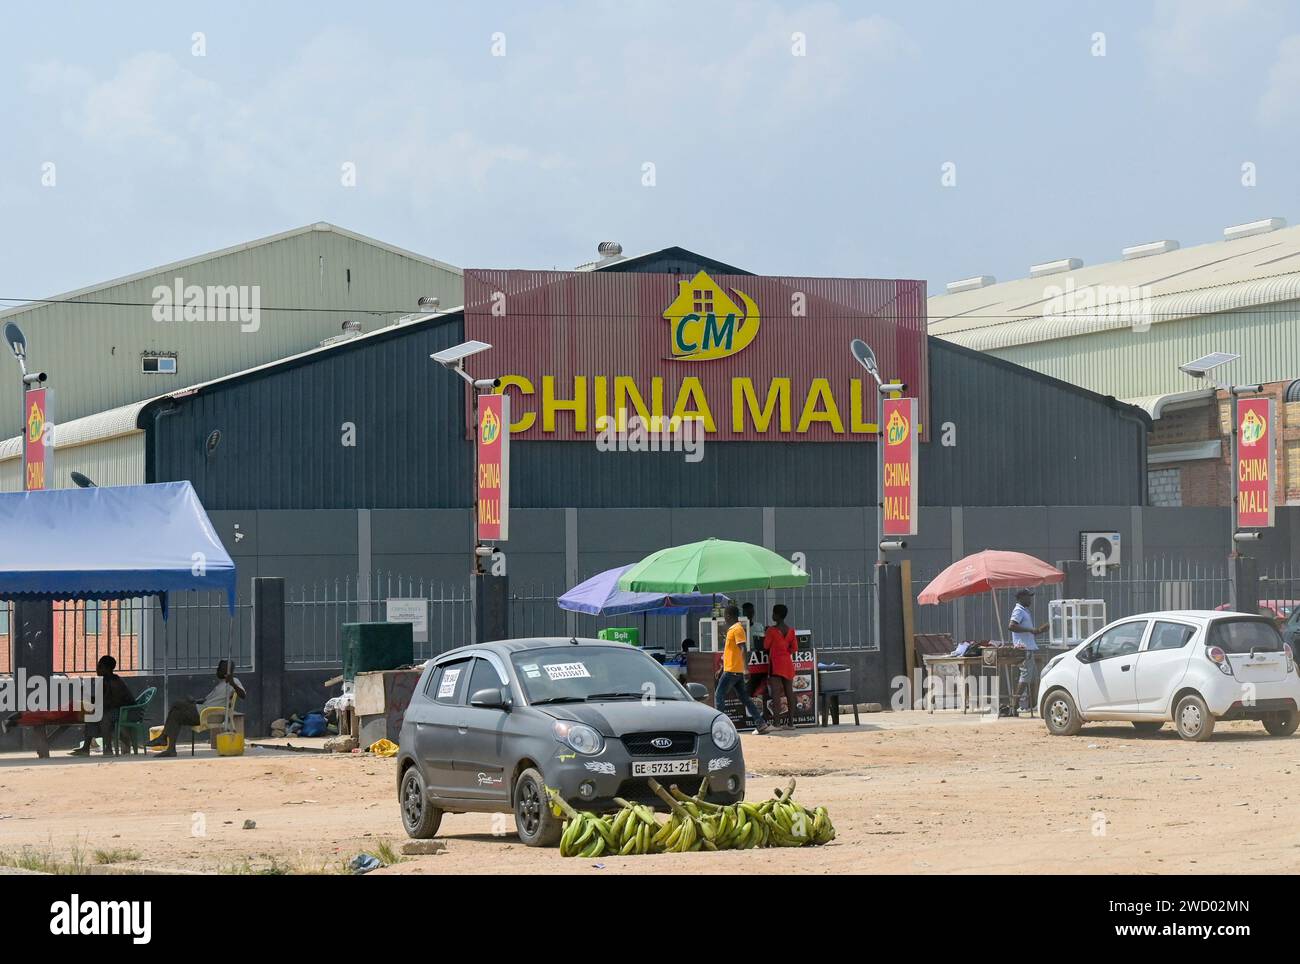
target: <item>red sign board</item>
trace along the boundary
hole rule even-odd
[[[884,446],[883,461],[883,536],[915,535],[917,531],[918,486],[917,399],[913,398],[884,399],[883,406],[883,425],[880,441]]]
[[[708,441],[851,441],[876,435],[877,388],[848,350],[851,339],[862,338],[875,350],[882,376],[906,382],[919,397],[921,425],[927,420],[928,374],[925,285],[923,281],[773,277],[751,275],[524,271],[473,269],[465,271],[465,336],[495,346],[475,359],[480,368],[498,378],[514,403],[513,436],[526,440],[600,440],[601,431],[618,430],[634,417],[653,431],[655,418],[696,420]]]
[[[24,417],[23,438],[25,471],[24,490],[45,490],[47,483],[47,447],[46,442],[47,420],[46,389],[29,389],[24,394]]]
[[[1273,492],[1275,484],[1274,429],[1274,404],[1272,398],[1242,398],[1237,401],[1236,430],[1237,435],[1235,475],[1237,528],[1268,528],[1274,525],[1274,507]]]
[[[477,536],[480,541],[506,541],[508,537],[509,493],[509,439],[510,399],[502,394],[481,395],[478,400],[477,491]]]

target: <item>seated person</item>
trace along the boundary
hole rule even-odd
[[[99,738],[103,740],[103,753],[107,756],[113,755],[116,749],[112,744],[120,707],[134,704],[135,699],[124,680],[115,673],[116,661],[112,655],[104,655],[97,661],[96,674],[103,679],[101,701],[104,715],[97,721],[87,721],[85,725],[84,742],[80,747],[71,751],[71,755],[86,756],[90,754],[94,739]]]
[[[182,726],[198,726],[201,722],[201,712],[210,707],[228,707],[232,693],[240,699],[246,699],[246,693],[237,677],[233,676],[233,661],[221,660],[216,669],[217,682],[213,689],[200,700],[192,699],[182,699],[172,704],[165,719],[162,734],[145,744],[151,747],[167,745],[167,749],[158,756],[171,757],[176,756],[175,738]]]

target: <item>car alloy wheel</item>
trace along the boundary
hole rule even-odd
[[[403,788],[402,810],[408,827],[418,826],[423,814],[424,801],[418,780],[409,777],[404,781]]]
[[[532,780],[526,780],[521,784],[517,809],[520,823],[525,833],[531,836],[535,835],[540,827],[542,803],[537,785]]]

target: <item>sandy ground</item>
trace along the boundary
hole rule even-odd
[[[451,815],[442,822],[445,853],[412,858],[378,873],[678,873],[771,871],[901,873],[1033,872],[1041,873],[1294,873],[1300,869],[1300,738],[1269,739],[1258,723],[1222,724],[1209,744],[1185,744],[1167,727],[1157,736],[1139,736],[1128,724],[1089,725],[1075,738],[1051,738],[1039,719],[1005,720],[910,712],[863,716],[863,726],[744,738],[751,798],[762,798],[794,775],[802,802],[828,806],[840,836],[829,847],[580,860],[522,846],[510,832],[509,817]],[[397,810],[393,761],[364,757],[251,750],[241,758],[74,760],[58,754],[47,762],[16,754],[0,755],[0,854],[27,848],[67,862],[78,852],[91,864],[97,849],[131,852],[123,867],[235,872],[335,870],[356,853],[405,842]]]

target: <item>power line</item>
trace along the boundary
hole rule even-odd
[[[1140,297],[1099,303],[1093,312],[1081,313],[1068,311],[1056,314],[973,312],[927,318],[931,322],[958,322],[968,319],[987,319],[1005,322],[1022,321],[1112,319],[1125,316],[1152,319],[1188,317],[1187,310],[1153,311],[1138,309],[1127,315],[1115,309],[1147,300]],[[0,301],[18,307],[53,305],[96,307],[156,308],[159,302],[88,300],[80,298],[38,298],[0,297]],[[409,308],[259,306],[260,311],[296,313],[332,313],[378,315],[416,315],[429,313]],[[527,311],[517,313],[528,318],[642,318],[641,313],[592,312],[548,312]],[[882,306],[844,314],[818,313],[817,317],[832,320],[870,319],[905,295],[915,292],[915,288],[898,292]],[[1148,296],[1152,300],[1222,288],[1239,281],[1190,287]],[[1071,297],[1077,298],[1096,287],[1123,288],[1139,292],[1147,285],[1107,285],[1099,283],[1078,287]],[[1242,280],[1252,282],[1288,277],[1300,278],[1300,272],[1280,272]],[[1260,306],[1251,309],[1266,314],[1296,314],[1294,310]],[[536,289],[505,296],[524,298],[532,296]],[[171,304],[172,312],[183,312],[185,304]],[[226,306],[228,313],[239,310],[241,305]],[[465,307],[457,306],[444,312],[466,311]],[[1232,306],[1223,311],[1232,311],[1251,306]],[[1064,295],[1060,295],[1039,300],[1052,301]],[[211,306],[199,305],[194,307],[205,311]]]

